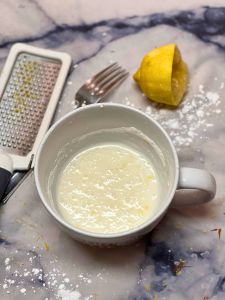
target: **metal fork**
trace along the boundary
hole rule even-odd
[[[116,62],[110,65],[86,81],[77,92],[75,96],[76,105],[79,106],[97,103],[101,100],[108,94],[117,86],[127,77],[129,73],[125,70]]]

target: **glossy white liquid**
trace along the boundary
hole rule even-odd
[[[108,234],[122,232],[136,227],[140,225],[155,214],[158,204],[158,181],[154,170],[150,162],[145,158],[139,154],[129,149],[115,144],[111,145],[107,145],[96,146],[80,153],[71,160],[59,176],[56,196],[58,208],[61,214],[67,222],[78,228],[91,232]]]

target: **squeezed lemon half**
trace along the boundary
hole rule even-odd
[[[168,105],[177,106],[181,101],[185,93],[187,88],[188,74],[188,69],[186,63],[182,59],[181,53],[178,48],[175,44],[170,44],[157,48],[153,50],[146,55],[144,57],[139,68],[133,77],[138,84],[140,88],[149,99],[159,103],[163,103]]]

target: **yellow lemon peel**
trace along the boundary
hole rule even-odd
[[[133,76],[134,79],[138,84],[140,88],[149,99],[159,103],[163,103],[168,105],[177,106],[181,101],[185,93],[187,88],[188,74],[188,70],[187,66],[183,60],[180,52],[178,48],[175,44],[170,44],[154,49],[144,56],[139,69],[137,71]]]

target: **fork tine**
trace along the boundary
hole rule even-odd
[[[116,68],[108,74],[101,80],[96,84],[95,84],[98,89],[101,89],[103,87],[114,78],[121,74],[121,73],[125,71],[124,70],[121,66],[119,66]]]
[[[118,74],[118,75],[114,77],[109,81],[103,85],[99,91],[98,90],[97,95],[102,96],[104,96],[110,92],[115,86],[119,85],[122,81],[126,79],[129,74],[127,71],[123,70],[123,71]]]
[[[98,73],[94,75],[94,76],[87,80],[87,83],[91,83],[98,80],[98,81],[112,71],[113,68],[114,70],[114,67],[118,66],[118,63],[116,62],[112,64],[107,67]]]

